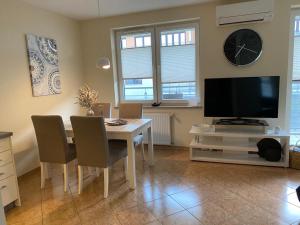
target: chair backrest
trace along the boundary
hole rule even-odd
[[[94,116],[101,116],[105,118],[110,118],[111,116],[111,104],[109,103],[95,103],[92,107],[93,113],[94,111]]]
[[[143,114],[143,105],[139,103],[120,103],[119,108],[119,118],[130,119],[138,119],[142,118]]]
[[[82,116],[71,116],[71,121],[73,129],[75,140],[77,154],[78,164],[82,166],[92,166],[106,168],[109,164],[109,148],[104,121],[103,117],[87,116],[86,117]]]
[[[68,147],[67,139],[65,131],[63,122],[61,116],[55,115],[44,116],[32,115],[32,120],[36,135],[38,146],[40,158],[40,162],[64,163],[68,162],[67,161],[67,156],[69,148]]]

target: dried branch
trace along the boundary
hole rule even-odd
[[[76,97],[78,100],[79,101],[74,104],[78,104],[82,107],[87,109],[91,109],[91,108],[94,104],[98,102],[98,92],[95,90],[91,88],[86,84],[80,88],[78,93],[78,97]]]

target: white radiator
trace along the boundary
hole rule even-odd
[[[152,124],[153,140],[153,144],[162,145],[170,145],[171,143],[171,114],[169,113],[144,113],[142,117],[152,119]],[[144,138],[144,143],[147,143],[147,136],[145,133]]]

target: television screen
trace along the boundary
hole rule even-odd
[[[235,117],[270,118],[278,118],[279,85],[280,77],[278,76],[264,76],[262,77],[224,78],[205,79],[204,113],[205,117]]]

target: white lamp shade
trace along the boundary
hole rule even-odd
[[[110,62],[109,58],[105,57],[101,57],[103,58],[99,58],[97,62],[96,67],[100,69],[109,69],[110,67]]]

